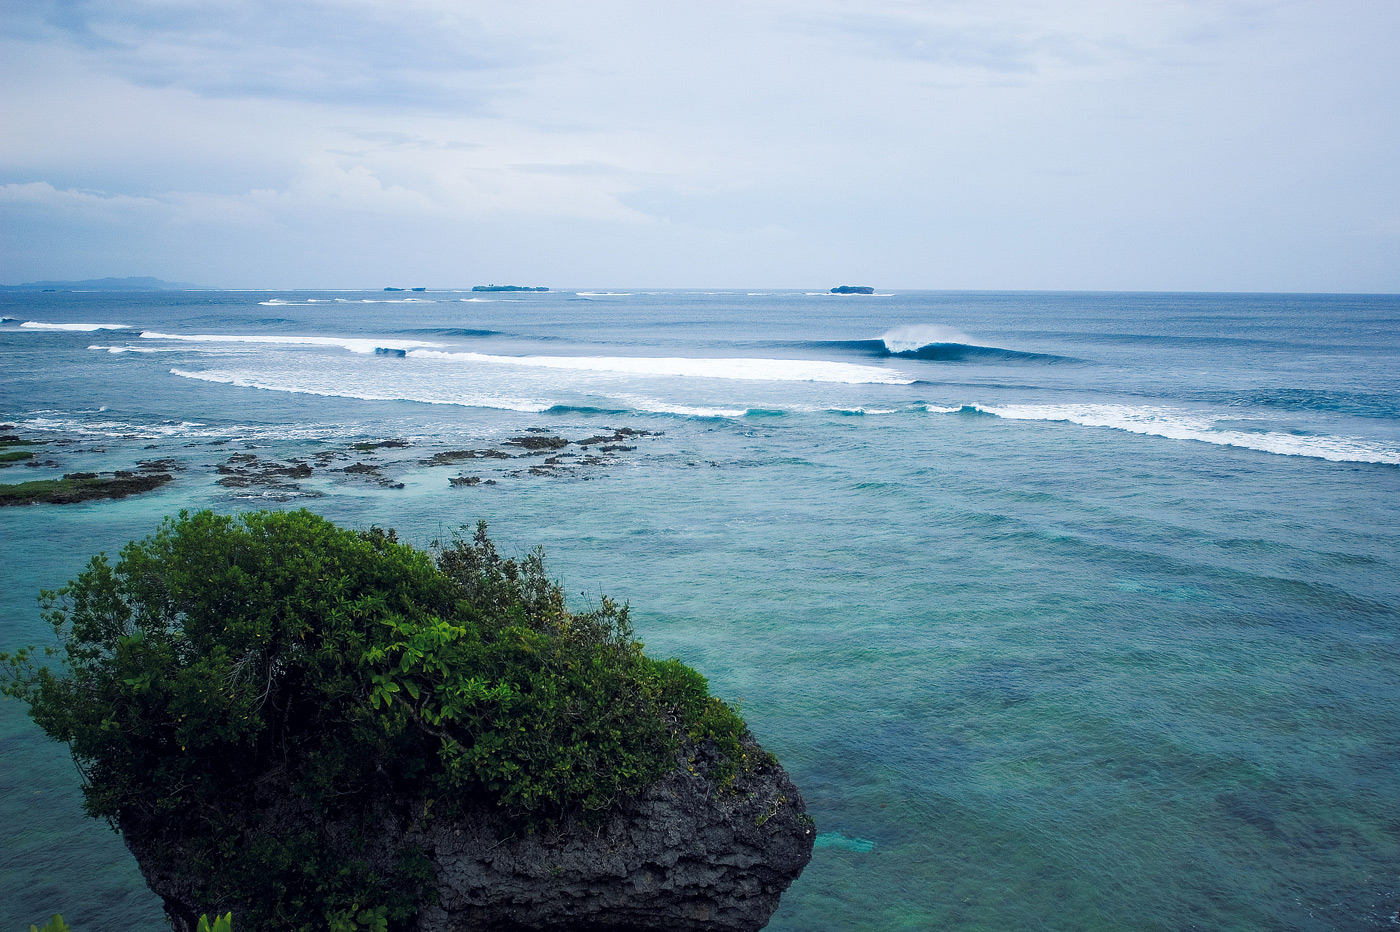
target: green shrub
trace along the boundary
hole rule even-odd
[[[59,636],[62,663],[55,672],[28,649],[0,657],[4,693],[26,700],[33,718],[50,736],[68,743],[83,775],[86,811],[167,848],[205,880],[205,906],[234,904],[246,928],[387,930],[405,927],[428,891],[431,867],[422,850],[377,851],[374,830],[387,804],[401,821],[419,820],[466,806],[489,806],[521,831],[599,817],[671,769],[680,738],[712,742],[727,763],[712,774],[722,783],[745,765],[743,720],[708,692],[703,676],[676,661],[653,662],[631,634],[627,608],[605,598],[590,612],[571,612],[538,551],[519,561],[500,557],[480,524],[474,537],[426,553],[398,542],[392,531],[351,532],[301,511],[223,516],[202,512],[167,520],[152,537],[126,545],[115,565],[100,554],[67,587],[40,595],[43,612]],[[286,786],[306,815],[270,819],[263,811],[267,786]]]
[[[221,917],[216,917],[212,925],[206,915],[199,918],[198,926],[196,932],[232,932],[231,914],[226,914]],[[71,932],[71,928],[65,923],[61,915],[55,914],[45,926],[41,928],[31,925],[30,932]]]

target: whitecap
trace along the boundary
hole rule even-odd
[[[131,352],[140,353],[152,353],[177,351],[171,348],[120,346],[90,345],[86,348],[92,350],[105,351],[114,354],[118,354]]]
[[[549,369],[600,372],[629,375],[763,381],[820,382],[854,384],[912,384],[913,380],[896,370],[867,365],[804,359],[653,357],[581,356],[504,356],[475,353],[450,353],[423,349],[411,351],[411,356],[473,364],[502,365]]]
[[[1191,440],[1282,455],[1311,457],[1337,462],[1358,462],[1400,465],[1400,449],[1359,438],[1298,434],[1282,431],[1244,431],[1218,427],[1209,417],[1163,406],[1140,406],[1116,404],[1014,404],[1010,405],[970,405],[972,409],[1006,419],[1066,422],[1088,427],[1107,428],[1177,440]]]
[[[621,395],[616,399],[633,409],[644,412],[676,415],[684,417],[709,418],[738,418],[746,416],[751,409],[745,408],[719,407],[675,404],[647,397],[630,395]]]
[[[143,331],[139,336],[144,339],[167,340],[185,342],[208,343],[261,344],[275,345],[340,347],[359,354],[373,354],[377,348],[402,349],[406,351],[422,347],[439,347],[445,344],[425,341],[377,338],[259,335],[208,334],[170,334],[152,331]]]
[[[194,371],[172,368],[169,373],[183,378],[240,387],[326,397],[339,397],[373,401],[407,401],[431,404],[500,409],[528,413],[540,413],[552,407],[553,403],[534,399],[518,398],[485,392],[480,393],[454,392],[444,387],[429,391],[420,385],[396,385],[378,390],[364,386],[346,387],[344,375],[336,373],[304,373],[297,375],[282,373],[275,376],[264,374],[216,370]]]
[[[972,337],[954,328],[936,324],[916,324],[894,327],[880,337],[890,353],[912,352],[926,346],[938,344],[955,344],[971,346],[981,346],[985,345]]]
[[[23,328],[47,331],[59,331],[90,332],[102,330],[115,330],[130,329],[130,325],[122,324],[87,323],[51,323],[27,321],[19,325]]]
[[[365,304],[394,303],[438,303],[433,299],[409,297],[408,298],[392,299],[350,299],[338,298],[334,299],[336,303],[352,304],[356,303]]]

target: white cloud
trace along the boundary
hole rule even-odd
[[[457,257],[468,247],[506,262],[515,248],[561,268],[608,269],[615,284],[664,269],[693,283],[796,283],[823,267],[870,268],[898,284],[985,287],[1272,287],[1309,287],[1357,277],[1400,285],[1378,239],[1358,248],[1353,230],[1389,230],[1400,186],[1389,163],[1400,138],[1400,79],[1389,62],[1400,33],[1400,7],[1364,0],[1340,9],[1300,0],[1160,0],[1139,4],[1053,0],[802,0],[664,7],[633,0],[589,4],[362,0],[277,5],[265,0],[46,0],[8,5],[0,16],[0,123],[19,129],[0,138],[5,228],[30,262],[43,263],[24,231],[48,229],[58,252],[90,223],[89,254],[99,256],[118,216],[146,226],[153,245],[236,284],[259,284],[267,262],[294,273],[296,257],[320,284],[380,264]],[[0,277],[13,277],[20,260],[0,257]]]

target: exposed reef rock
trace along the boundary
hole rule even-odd
[[[94,473],[69,473],[58,479],[37,480],[15,484],[0,485],[0,506],[42,503],[69,504],[99,499],[117,499],[152,490],[172,480],[173,476],[162,472],[135,472],[119,470],[111,474],[101,475]]]
[[[683,745],[675,768],[650,789],[623,804],[600,824],[529,833],[513,829],[495,810],[473,809],[456,818],[433,818],[424,823],[387,814],[403,807],[387,805],[376,850],[391,852],[422,845],[432,864],[435,894],[421,906],[414,928],[419,932],[752,932],[767,924],[782,894],[810,860],[816,833],[801,796],[783,769],[749,739],[744,750],[764,762],[738,774],[731,787],[718,787],[707,775],[719,759],[707,746]],[[195,917],[206,909],[197,878],[180,871],[180,836],[123,818],[122,832],[152,890],[162,897],[177,932],[194,932]],[[294,798],[269,798],[264,786],[257,813],[249,812],[247,844],[272,825],[286,832],[310,816]],[[160,859],[153,853],[163,846],[176,858]]]
[[[815,834],[800,794],[779,765],[769,764],[739,775],[732,788],[717,788],[707,777],[709,756],[690,746],[693,761],[682,753],[677,768],[594,830],[578,829],[558,835],[505,836],[491,818],[479,816],[431,826],[423,839],[433,852],[439,903],[420,912],[418,928],[424,932],[486,932],[634,930],[638,932],[738,932],[763,928],[778,905],[779,897],[810,859]],[[750,754],[763,754],[752,744]]]

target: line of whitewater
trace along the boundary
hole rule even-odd
[[[854,384],[912,384],[915,380],[899,371],[883,367],[822,360],[737,357],[522,356],[442,351],[443,343],[409,339],[271,335],[183,334],[143,331],[141,339],[201,343],[229,343],[337,347],[361,354],[372,354],[378,349],[404,350],[414,358],[448,363],[594,372],[639,376],[701,378],[760,381],[797,381]]]
[[[440,347],[445,344],[435,342],[386,338],[361,338],[269,335],[195,334],[171,334],[153,331],[144,331],[139,335],[143,339],[162,340],[197,343],[222,343],[338,347],[360,354],[373,354],[377,348],[386,348],[408,350],[427,347]]]
[[[1359,438],[1319,435],[1302,435],[1281,431],[1254,432],[1217,427],[1209,418],[1165,406],[1109,404],[1012,404],[1008,405],[966,405],[959,411],[986,414],[1009,420],[1060,422],[1093,428],[1104,428],[1174,440],[1194,441],[1283,455],[1317,458],[1329,461],[1400,465],[1400,449]]]
[[[423,349],[410,352],[413,357],[455,362],[651,376],[763,381],[796,381],[856,384],[912,384],[914,380],[897,371],[881,367],[817,360],[734,357],[715,358],[699,357],[553,356],[505,356],[467,352],[443,352]]]
[[[103,323],[52,323],[32,321],[27,321],[20,324],[21,329],[44,331],[91,332],[105,330],[119,330],[130,329],[129,325],[125,324]]]

